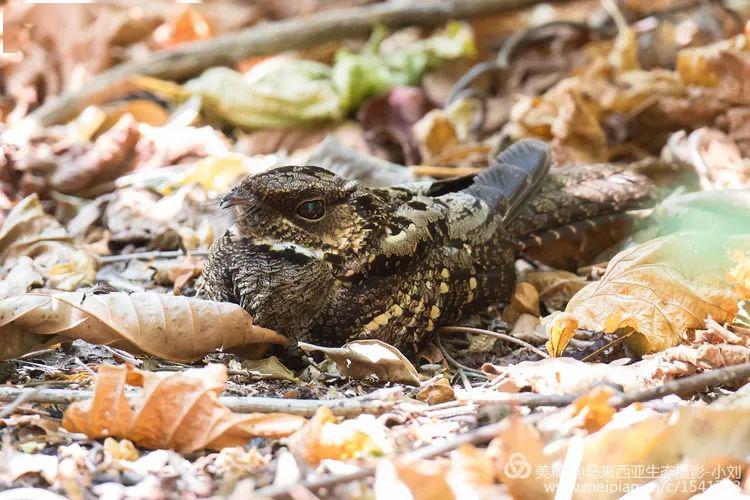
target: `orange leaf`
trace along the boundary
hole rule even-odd
[[[183,372],[147,372],[128,366],[100,365],[93,399],[72,404],[63,415],[63,425],[69,432],[81,432],[94,439],[109,436],[128,440],[147,448],[169,448],[184,453],[206,448],[219,449],[230,446],[241,446],[254,437],[283,437],[291,434],[302,426],[305,418],[282,413],[236,415],[218,400],[226,379],[226,368],[218,363],[203,368],[187,370]],[[143,387],[142,395],[130,402],[125,394],[125,383]]]

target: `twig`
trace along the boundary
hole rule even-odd
[[[671,381],[656,387],[614,396],[609,400],[609,404],[616,407],[623,407],[635,402],[642,402],[661,398],[667,395],[675,394],[679,396],[691,396],[697,393],[723,385],[730,385],[747,381],[750,377],[750,363],[743,363],[737,365],[715,369],[711,371]]]
[[[216,66],[229,66],[242,59],[310,46],[348,37],[359,37],[369,32],[372,27],[379,24],[389,27],[416,26],[433,26],[452,19],[467,18],[479,15],[504,12],[526,7],[542,2],[538,0],[480,0],[466,1],[444,0],[422,0],[418,2],[388,2],[360,7],[322,12],[301,18],[265,23],[209,40],[189,44],[170,50],[152,53],[144,59],[119,65],[92,78],[79,90],[69,91],[41,106],[27,117],[28,122],[48,126],[65,121],[78,113],[88,105],[103,101],[128,90],[127,83],[130,76],[141,75],[174,80],[180,80],[195,75],[208,68]]]
[[[193,250],[186,253],[180,250],[176,250],[174,251],[158,251],[140,252],[128,254],[122,254],[106,256],[100,256],[96,258],[100,264],[104,264],[127,261],[134,259],[143,260],[162,259],[175,258],[185,256],[190,256],[203,257],[208,255],[208,250]]]
[[[451,326],[447,327],[442,327],[440,331],[448,333],[460,333],[481,334],[491,336],[517,344],[527,348],[533,352],[546,359],[549,358],[549,355],[525,341],[509,335],[488,330],[470,327],[456,326]]]
[[[586,362],[595,357],[606,350],[622,342],[634,334],[636,330],[633,330],[625,334],[617,337],[600,348],[582,358],[581,361]]]
[[[383,401],[359,399],[315,400],[304,400],[256,397],[243,397],[225,396],[220,398],[221,402],[231,410],[239,413],[274,412],[283,412],[308,417],[313,416],[319,407],[326,406],[330,408],[333,414],[346,417],[351,417],[366,413],[376,415],[389,411],[396,403],[392,401]],[[10,387],[0,387],[0,401],[13,401],[22,395],[26,396],[25,402],[67,405],[75,402],[91,399],[94,391],[65,389],[29,389]],[[141,396],[138,392],[127,394],[127,398],[137,398]]]
[[[41,390],[41,387],[38,387],[18,394],[14,400],[0,411],[0,419],[4,418],[14,413],[19,406],[30,399],[32,396]]]
[[[436,336],[436,343],[439,349],[443,355],[447,362],[455,367],[474,374],[483,376],[486,378],[486,374],[476,369],[467,366],[461,363],[451,356],[447,351],[443,345],[441,339],[440,332],[439,330]]]
[[[405,461],[429,459],[442,455],[456,449],[464,444],[479,444],[488,442],[497,436],[502,431],[507,429],[510,424],[509,420],[505,419],[499,422],[480,427],[471,431],[455,435],[442,442],[434,443],[404,454],[400,457]],[[357,470],[344,474],[334,474],[324,475],[312,480],[303,482],[302,486],[312,491],[328,488],[336,485],[358,480],[373,476],[375,472],[375,467],[363,467]],[[257,495],[279,499],[290,499],[290,487],[277,487],[271,486],[252,492]],[[531,424],[538,420],[543,415],[531,415],[524,417],[524,421]]]

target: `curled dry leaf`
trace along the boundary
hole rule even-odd
[[[547,350],[551,357],[560,357],[575,333],[576,328],[578,324],[577,320],[570,314],[557,312],[546,318],[545,324],[549,338],[546,344]]]
[[[177,362],[191,362],[216,349],[228,350],[251,344],[275,343],[284,344],[286,339],[273,331],[254,325],[251,316],[239,305],[149,292],[128,294],[114,293],[97,295],[70,292],[54,294],[33,293],[0,301],[0,356],[6,359],[23,354],[32,345],[59,335],[75,339],[82,339],[92,343],[112,345],[127,349],[134,349]]]
[[[290,370],[275,356],[270,357],[258,360],[243,360],[240,366],[244,369],[250,371],[253,375],[258,376],[264,379],[283,380],[287,380],[293,382],[299,381],[295,376],[294,372]]]
[[[213,364],[201,369],[190,369],[183,372],[155,372],[141,371],[130,366],[100,365],[93,399],[72,404],[64,413],[63,425],[68,431],[86,434],[89,438],[113,437],[127,439],[145,448],[168,448],[185,453],[207,448],[212,449],[243,445],[253,437],[282,437],[290,435],[303,425],[305,418],[281,413],[239,415],[232,412],[218,400],[227,378],[225,365]],[[126,384],[144,388],[141,397],[129,401],[125,393]]]
[[[540,302],[541,300],[549,310],[562,310],[565,305],[577,292],[587,284],[585,279],[571,272],[562,270],[554,270],[550,271],[537,271],[524,274],[523,281],[532,285],[538,293]]]
[[[298,343],[299,347],[308,353],[316,351],[324,353],[326,357],[336,364],[340,374],[343,376],[360,379],[375,375],[382,381],[398,382],[418,386],[419,384],[419,376],[416,370],[409,360],[396,348],[378,340],[361,340],[348,343],[340,348],[321,347],[302,342]]]
[[[738,310],[739,296],[725,278],[731,264],[727,256],[727,239],[716,235],[707,238],[705,234],[679,233],[649,241],[634,248],[623,251],[613,258],[601,280],[586,286],[571,299],[565,310],[579,322],[578,327],[610,333],[630,328],[638,332],[626,341],[637,351],[642,353],[659,351],[678,344],[684,332],[690,328],[704,328],[708,316],[719,322],[732,321]]]
[[[342,460],[361,457],[382,455],[391,452],[393,446],[388,437],[382,424],[378,422],[373,415],[361,415],[354,419],[346,420],[339,424],[336,418],[328,407],[321,406],[313,417],[302,428],[289,438],[289,447],[295,457],[315,466],[325,459]]]
[[[445,378],[440,378],[430,383],[426,384],[416,395],[416,399],[423,401],[431,405],[455,400],[455,395],[449,380]]]

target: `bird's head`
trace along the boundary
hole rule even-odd
[[[234,210],[235,229],[238,236],[260,244],[288,246],[304,251],[336,255],[358,250],[370,230],[367,218],[369,190],[361,186],[357,182],[340,177],[322,168],[313,166],[285,166],[248,177],[223,198],[222,207]]]

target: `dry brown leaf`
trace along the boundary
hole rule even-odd
[[[325,459],[343,460],[374,455],[380,455],[392,451],[392,445],[386,436],[385,429],[372,415],[364,415],[338,423],[336,418],[328,407],[322,405],[317,411],[314,417],[309,421],[289,439],[289,449],[297,458],[315,466]]]
[[[578,326],[578,322],[572,314],[556,312],[545,318],[545,324],[549,339],[546,344],[547,351],[552,358],[561,356],[570,341],[573,337]]]
[[[135,154],[135,147],[141,137],[136,123],[132,115],[125,114],[108,130],[104,133],[82,154],[73,154],[63,157],[52,174],[50,180],[50,184],[54,189],[63,193],[74,194],[94,185],[113,180],[131,169]]]
[[[88,253],[75,249],[72,243],[72,239],[61,224],[53,217],[45,213],[37,195],[30,195],[18,203],[8,215],[0,229],[0,260],[6,268],[13,268],[23,256],[33,258],[34,266],[53,279],[49,286],[56,286],[66,290],[72,290],[83,284],[92,284],[95,278],[96,270],[95,261]]]
[[[200,369],[190,369],[183,372],[155,372],[141,371],[129,366],[100,365],[93,399],[72,404],[64,413],[63,425],[68,431],[84,433],[90,438],[113,437],[127,439],[145,448],[168,448],[185,453],[207,448],[212,449],[243,445],[253,437],[282,437],[290,435],[302,426],[305,421],[303,417],[280,413],[239,415],[232,412],[218,400],[226,381],[226,366],[213,364]],[[129,402],[125,393],[126,384],[144,388],[141,397]]]
[[[159,294],[154,292],[134,293],[114,293],[95,295],[71,292],[58,294],[32,293],[0,301],[0,337],[2,341],[0,355],[5,359],[24,354],[32,341],[49,340],[55,335],[138,350],[173,361],[186,362],[197,360],[207,353],[219,349],[227,350],[251,344],[275,343],[284,344],[286,339],[273,331],[254,325],[251,316],[239,306],[235,304]],[[257,350],[262,352],[264,346],[259,346]]]
[[[524,274],[523,281],[532,284],[539,294],[539,300],[543,302],[548,309],[553,311],[562,309],[567,302],[582,288],[587,284],[586,280],[582,277],[570,272],[562,270],[554,270],[550,271],[537,271]]]
[[[511,304],[519,313],[524,314],[524,313],[538,316],[540,315],[539,298],[539,294],[536,288],[531,284],[522,280],[516,284],[515,290],[512,298],[511,299]]]
[[[739,296],[724,278],[730,266],[726,243],[722,238],[688,233],[679,233],[649,241],[634,248],[623,251],[611,260],[602,279],[583,288],[568,303],[566,310],[578,320],[580,327],[610,333],[630,327],[638,332],[626,341],[639,352],[656,352],[678,344],[685,330],[692,328],[704,328],[706,318],[710,317],[719,322],[731,321],[737,312]]]
[[[482,370],[491,380],[501,376],[502,384],[496,388],[501,392],[517,392],[525,389],[544,394],[577,393],[587,391],[598,384],[609,384],[622,386],[625,391],[641,389],[660,385],[667,381],[713,369],[750,362],[750,348],[743,344],[709,343],[705,340],[689,345],[680,345],[655,354],[645,356],[643,360],[627,365],[617,362],[609,364],[584,362],[571,358],[553,358],[536,361],[524,361],[515,365],[501,366],[484,363]]]
[[[299,347],[308,353],[318,351],[323,353],[336,364],[341,375],[357,379],[362,379],[372,375],[377,376],[379,380],[397,382],[419,386],[419,376],[416,370],[409,360],[397,349],[379,340],[359,340],[345,344],[340,348],[321,347],[302,342],[297,343]]]
[[[431,405],[455,400],[455,395],[449,380],[445,378],[441,378],[432,382],[421,388],[419,392],[415,396],[417,400],[423,401]]]
[[[708,128],[701,128],[687,135],[683,130],[671,135],[661,154],[664,160],[684,165],[695,170],[700,180],[701,188],[705,191],[731,189],[737,189],[750,186],[750,161],[744,158],[737,144],[725,134],[719,130]]]

